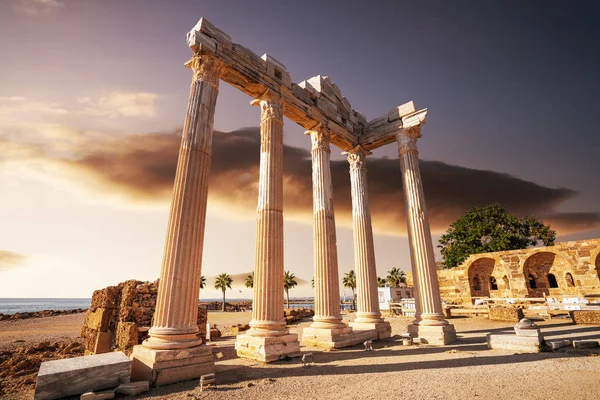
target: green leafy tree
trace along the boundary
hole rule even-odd
[[[388,271],[388,275],[386,279],[387,281],[391,287],[399,287],[401,283],[406,283],[406,275],[404,271],[398,269],[398,268],[395,267]]]
[[[222,290],[223,300],[222,307],[222,311],[225,311],[225,294],[227,289],[232,289],[231,285],[233,281],[230,275],[225,273],[223,273],[216,277],[214,288]]]
[[[353,309],[356,309],[355,297],[356,281],[356,276],[354,270],[351,270],[344,275],[342,282],[344,287],[349,288],[352,290],[352,295]]]
[[[296,287],[298,283],[297,284],[296,278],[294,273],[290,273],[289,271],[285,271],[284,276],[284,281],[283,283],[287,301],[287,307],[289,310],[289,289]]]
[[[378,287],[385,287],[387,283],[387,280],[383,278],[379,277],[377,277]]]
[[[253,287],[253,273],[249,275],[245,278],[245,282],[244,284],[246,288],[248,288],[252,289]]]
[[[206,278],[205,276],[201,276],[200,284],[200,288],[203,289],[205,287],[206,283]]]
[[[537,245],[540,241],[546,246],[554,245],[556,232],[535,217],[527,217],[520,219],[509,213],[506,208],[496,203],[483,207],[474,207],[463,216],[451,224],[446,233],[440,238],[438,246],[441,250],[444,268],[450,268],[455,267],[467,259],[470,255],[491,252],[520,249]]]

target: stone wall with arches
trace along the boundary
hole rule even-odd
[[[526,249],[472,255],[460,265],[451,269],[439,269],[438,274],[442,298],[448,302],[465,303],[472,302],[474,298],[489,297],[503,298],[508,297],[520,298],[549,296],[558,297],[600,295],[600,238],[594,239],[558,243],[554,246],[530,248]]]

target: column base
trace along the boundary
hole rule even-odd
[[[238,356],[263,362],[271,362],[276,361],[281,357],[285,356],[292,357],[299,357],[301,353],[297,334],[287,334],[282,336],[268,337],[253,336],[246,334],[236,336],[235,348]]]
[[[389,322],[382,319],[378,322],[352,322],[349,324],[353,329],[355,331],[371,330],[375,330],[377,335],[377,339],[383,339],[391,337],[391,326]]]
[[[407,327],[407,330],[411,337],[420,339],[422,343],[437,345],[445,345],[453,343],[456,339],[456,332],[453,324],[440,325],[424,325],[412,324]]]
[[[369,340],[374,340],[378,339],[378,335],[376,329],[354,330],[350,327],[338,329],[329,329],[308,327],[303,329],[302,342],[304,346],[308,346],[315,347],[327,350],[348,347],[357,345]]]
[[[133,348],[132,356],[131,375],[131,381],[148,381],[154,387],[176,382],[194,379],[198,378],[202,375],[214,373],[214,361],[212,353],[212,348],[204,345],[185,349],[167,350],[162,350],[152,349],[142,345],[138,345]]]

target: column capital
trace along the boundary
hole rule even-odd
[[[401,156],[405,153],[412,152],[418,153],[417,144],[417,136],[407,135],[400,133],[397,134],[398,150],[398,155]]]
[[[305,131],[305,134],[311,136],[312,146],[312,151],[316,150],[321,149],[325,151],[330,152],[331,131],[324,123],[320,123],[313,128],[309,130]]]
[[[195,82],[201,80],[210,84],[218,88],[218,86],[222,64],[217,58],[209,54],[203,54],[197,53],[192,56],[192,58],[185,63],[185,66],[193,70],[193,77],[192,81]]]
[[[284,108],[283,101],[280,95],[269,90],[268,89],[265,93],[258,98],[251,101],[250,104],[260,106],[261,110],[261,123],[269,119],[275,119],[281,121],[283,124],[283,110]]]
[[[373,153],[363,148],[363,147],[359,145],[346,152],[343,152],[342,155],[346,155],[350,166],[351,170],[360,169],[366,169],[365,165],[366,163],[366,156]]]

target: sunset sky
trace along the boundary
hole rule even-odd
[[[180,136],[188,99],[191,72],[182,65],[192,56],[184,37],[202,16],[258,55],[268,53],[286,66],[294,83],[319,75],[329,75],[356,109],[371,120],[408,101],[430,111],[418,145],[426,198],[435,242],[451,222],[473,206],[501,202],[517,215],[537,215],[558,231],[558,241],[600,237],[600,135],[596,114],[600,108],[600,3],[595,1],[485,1],[310,1],[6,0],[0,2],[0,297],[90,297],[93,290],[129,279],[154,280],[159,275]],[[228,297],[252,297],[241,278],[252,271],[254,261],[256,193],[258,175],[260,110],[248,104],[252,99],[222,81],[216,110],[211,179],[202,273],[209,279],[201,298],[220,297],[213,288],[215,275],[226,272],[236,276]],[[304,281],[290,295],[310,297],[313,276],[310,141],[301,127],[285,119],[285,267]],[[368,160],[369,197],[374,226],[377,269],[382,278],[393,267],[410,270],[400,171],[395,145],[379,148]],[[332,154],[340,275],[354,268],[348,164],[335,147]]]

